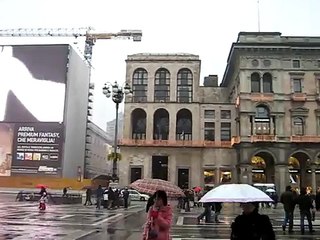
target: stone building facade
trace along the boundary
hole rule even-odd
[[[286,185],[290,184],[297,187],[308,186],[316,187],[317,175],[319,166],[320,140],[319,90],[320,86],[320,37],[286,37],[277,32],[261,33],[247,33],[243,32],[239,34],[237,42],[233,44],[231,48],[225,73],[221,85],[228,88],[229,101],[234,103],[236,108],[236,134],[232,143],[237,152],[237,157],[239,181],[243,181],[251,183],[258,182],[266,182],[275,183],[279,191],[283,191]]]
[[[218,87],[218,80],[216,76],[208,76],[206,86],[199,86],[200,74],[200,61],[198,56],[189,54],[135,54],[127,57],[127,67],[126,80],[133,88],[133,97],[126,99],[124,113],[124,121],[123,138],[120,142],[122,159],[119,163],[120,184],[126,185],[138,178],[160,178],[171,181],[182,187],[192,187],[205,184],[218,184],[221,180],[230,182],[235,173],[236,152],[231,146],[231,138],[235,133],[235,109],[234,104],[229,104],[227,96],[227,88]]]
[[[320,131],[320,37],[287,37],[275,32],[263,33],[254,33],[240,32],[236,42],[232,44],[225,72],[220,87],[216,76],[210,76],[205,79],[204,86],[200,86],[200,61],[198,56],[189,54],[137,54],[128,56],[126,81],[133,87],[133,97],[126,99],[125,105],[123,138],[120,142],[123,159],[119,164],[121,184],[126,185],[139,177],[150,177],[167,179],[183,187],[193,187],[198,185],[234,182],[259,183],[275,183],[279,192],[284,190],[286,185],[291,184],[298,187],[305,186],[316,186],[319,161]]]

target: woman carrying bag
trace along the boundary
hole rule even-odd
[[[167,196],[166,192],[160,190],[155,193],[154,205],[149,209],[143,235],[143,240],[170,240],[170,230],[172,222],[172,208],[168,205]]]

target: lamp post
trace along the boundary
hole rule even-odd
[[[103,90],[103,94],[108,98],[112,97],[113,102],[116,104],[116,117],[115,128],[114,145],[113,164],[112,173],[112,177],[113,181],[118,179],[117,172],[117,167],[118,155],[117,151],[118,147],[118,118],[119,104],[123,101],[125,96],[130,96],[132,95],[132,91],[130,86],[127,82],[124,87],[120,86],[115,80],[114,84],[108,83],[110,82],[106,83],[105,84],[102,90]],[[111,85],[111,89],[110,91],[110,87]]]

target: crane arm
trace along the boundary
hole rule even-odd
[[[142,36],[142,32],[139,30],[121,30],[120,32],[114,33],[100,32],[96,32],[91,26],[86,28],[29,28],[7,29],[0,29],[0,37],[76,37],[74,38],[81,37],[85,37],[89,40],[91,40],[94,42],[98,39],[111,39],[116,38],[133,39],[133,41],[141,41]]]

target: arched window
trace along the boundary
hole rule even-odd
[[[265,73],[263,76],[263,92],[266,93],[272,93],[272,75],[269,73]]]
[[[254,133],[258,135],[269,135],[270,133],[270,113],[268,107],[267,107],[263,105],[259,105],[256,107],[256,111],[254,125],[255,123],[254,130],[255,130]]]
[[[304,135],[304,119],[300,117],[295,117],[293,120],[294,135]]]
[[[189,69],[185,68],[184,69],[180,69],[177,76],[177,102],[192,102],[193,88],[193,75],[191,71]]]
[[[161,68],[157,70],[155,75],[154,92],[154,101],[157,102],[169,102],[170,100],[170,74],[168,70],[164,68]]]
[[[252,73],[251,76],[251,92],[261,92],[260,79],[260,74],[255,72],[256,73]]]
[[[146,113],[144,110],[140,109],[136,109],[132,112],[131,116],[132,130],[132,139],[146,139]]]
[[[192,140],[192,114],[189,110],[185,109],[181,109],[177,114],[176,123],[176,140]]]
[[[167,110],[163,109],[159,109],[155,111],[154,115],[153,134],[153,139],[156,140],[168,140],[169,134],[169,114]]]
[[[135,102],[147,102],[147,90],[148,78],[148,74],[146,70],[142,68],[139,68],[134,71],[132,79],[132,88],[133,94],[132,101]]]

